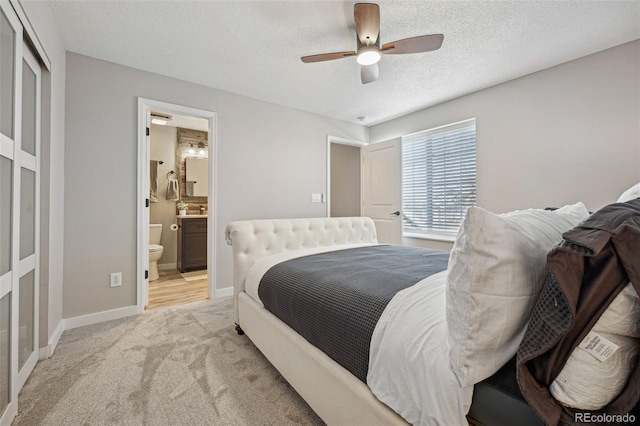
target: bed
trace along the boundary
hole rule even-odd
[[[450,369],[448,341],[451,335],[473,329],[472,324],[456,324],[443,307],[450,297],[464,297],[445,289],[451,279],[471,273],[481,275],[474,271],[460,270],[436,272],[397,293],[384,310],[371,339],[371,348],[369,374],[365,381],[312,344],[278,317],[264,307],[258,284],[273,267],[299,258],[322,256],[324,252],[344,253],[378,247],[375,226],[371,219],[362,217],[344,218],[282,219],[232,222],[226,228],[226,241],[233,248],[234,268],[234,315],[238,333],[247,335],[258,348],[320,417],[329,425],[398,425],[417,424],[511,424],[515,418],[522,426],[543,424],[524,400],[515,381],[515,358],[509,362],[518,346],[508,339],[503,343],[509,350],[492,357],[491,374],[467,369],[462,363]],[[377,357],[404,357],[387,349],[403,345],[401,340],[383,346],[380,342],[396,338],[401,332],[398,324],[414,331],[405,334],[421,334],[421,323],[406,316],[401,299],[420,305],[421,312],[430,312],[433,321],[440,324],[423,336],[423,340],[440,343],[421,346],[422,350],[430,350],[427,374],[439,375],[432,390],[409,393],[397,387],[386,390],[381,385],[394,377],[371,378],[371,372],[378,362]],[[503,233],[513,232],[520,239],[529,232],[527,227],[547,213],[535,212],[496,218],[480,209],[469,215],[469,222],[475,216],[474,229],[499,229],[499,244],[505,245]],[[581,204],[559,212],[569,218],[539,250],[544,254],[561,233],[587,217],[586,208]],[[404,367],[405,361],[394,363],[388,360],[376,368],[383,373],[404,376],[403,380],[412,374],[412,369]],[[460,259],[469,254],[454,246],[452,261],[463,264]],[[425,359],[412,366],[415,376],[420,376]],[[510,229],[510,221],[522,222],[524,217],[525,227]],[[520,329],[513,341],[520,340],[527,322],[518,325]],[[401,404],[415,394],[420,394],[415,403]],[[533,302],[527,298],[522,308],[530,310]],[[396,329],[384,333],[395,321]],[[470,349],[463,347],[455,350],[462,352]],[[460,292],[474,293],[463,287]],[[428,296],[419,299],[419,291]],[[429,305],[431,299],[439,302]],[[562,421],[572,425],[568,418]],[[520,303],[518,299],[509,305]]]

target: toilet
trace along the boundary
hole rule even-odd
[[[159,278],[157,263],[161,257],[163,253],[163,247],[164,246],[160,245],[162,230],[162,224],[150,224],[149,227],[149,281],[153,281]]]

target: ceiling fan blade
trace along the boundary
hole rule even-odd
[[[379,7],[377,4],[365,3],[357,3],[354,7],[354,17],[356,28],[358,38],[363,45],[367,45],[367,38],[369,38],[369,45],[375,45],[379,35],[380,27],[380,18]]]
[[[356,55],[356,51],[348,51],[346,52],[339,52],[313,55],[301,57],[302,62],[307,63],[319,62],[324,61],[334,60]]]
[[[361,78],[362,84],[367,84],[373,82],[377,80],[379,75],[379,71],[378,64],[376,63],[371,65],[365,65],[361,66]]]
[[[387,43],[382,46],[382,53],[389,54],[403,54],[427,52],[436,50],[440,48],[444,38],[443,34],[434,34],[432,35],[426,35],[409,38]]]

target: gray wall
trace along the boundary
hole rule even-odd
[[[218,289],[232,287],[232,255],[224,239],[224,227],[231,221],[243,219],[326,216],[325,204],[310,203],[310,192],[326,192],[326,135],[358,140],[368,140],[368,131],[365,127],[295,110],[67,52],[65,194],[65,223],[63,316],[67,318],[136,304],[136,238],[137,98],[143,97],[217,112],[217,206],[209,205],[210,211],[215,208],[217,216],[215,227],[217,258],[216,283]],[[123,272],[123,287],[109,288],[109,272]]]
[[[582,200],[591,211],[615,201],[622,191],[640,181],[640,41],[635,41],[520,78],[371,127],[370,142],[377,142],[474,117],[477,125],[477,204],[494,212],[562,205]],[[452,245],[423,240],[405,239],[402,243],[447,249]]]
[[[331,173],[330,182],[331,188],[330,217],[339,217],[360,216],[360,211],[361,198],[360,191],[360,181],[361,177],[360,168],[361,162],[360,147],[340,144],[336,143],[332,143],[330,147],[330,175]]]
[[[63,265],[64,184],[65,120],[65,51],[49,6],[46,2],[21,2],[24,10],[51,62],[51,72],[42,72],[42,102],[41,191],[41,224],[40,327],[40,347],[46,346],[62,319]]]
[[[163,225],[161,240],[161,244],[163,247],[163,253],[161,258],[158,262],[158,266],[172,264],[174,269],[177,261],[177,233],[170,230],[170,225],[176,223],[176,202],[171,200],[166,200],[166,195],[168,182],[166,176],[169,171],[178,171],[176,164],[177,134],[177,127],[154,125],[152,124],[150,130],[150,159],[155,160],[161,160],[165,163],[158,166],[158,202],[150,204],[149,214],[150,218],[150,223],[159,223]]]

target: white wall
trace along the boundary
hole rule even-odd
[[[48,2],[20,2],[51,62],[51,72],[43,73],[43,91],[42,164],[41,171],[43,179],[42,188],[41,247],[41,260],[40,301],[41,305],[40,332],[40,346],[45,346],[62,320],[63,267],[64,183],[65,139],[65,51]]]
[[[160,244],[164,247],[162,256],[158,262],[159,265],[173,265],[174,269],[177,262],[177,232],[170,231],[170,225],[176,223],[176,202],[171,200],[166,200],[166,195],[168,182],[166,176],[169,171],[178,171],[176,163],[177,135],[177,128],[170,126],[162,126],[152,124],[150,130],[150,160],[161,160],[165,163],[158,165],[158,203],[151,203],[149,211],[150,223],[159,223],[163,225],[161,240]]]
[[[582,200],[591,211],[615,201],[621,192],[640,180],[640,41],[635,41],[520,78],[371,127],[370,142],[377,142],[474,117],[477,125],[477,204],[493,212],[503,212],[516,209],[558,206]],[[449,249],[451,245],[406,238],[402,243]]]
[[[142,97],[217,112],[217,206],[209,205],[210,211],[215,208],[217,216],[216,231],[217,268],[215,276],[218,289],[232,286],[232,251],[224,241],[224,228],[230,221],[246,219],[326,216],[325,204],[310,203],[310,192],[326,192],[326,137],[330,135],[356,140],[368,140],[368,131],[365,127],[287,108],[67,52],[66,123],[67,144],[65,164],[65,228],[63,317],[67,318],[136,304],[136,236],[137,98]],[[123,287],[109,288],[109,272],[123,272]]]

